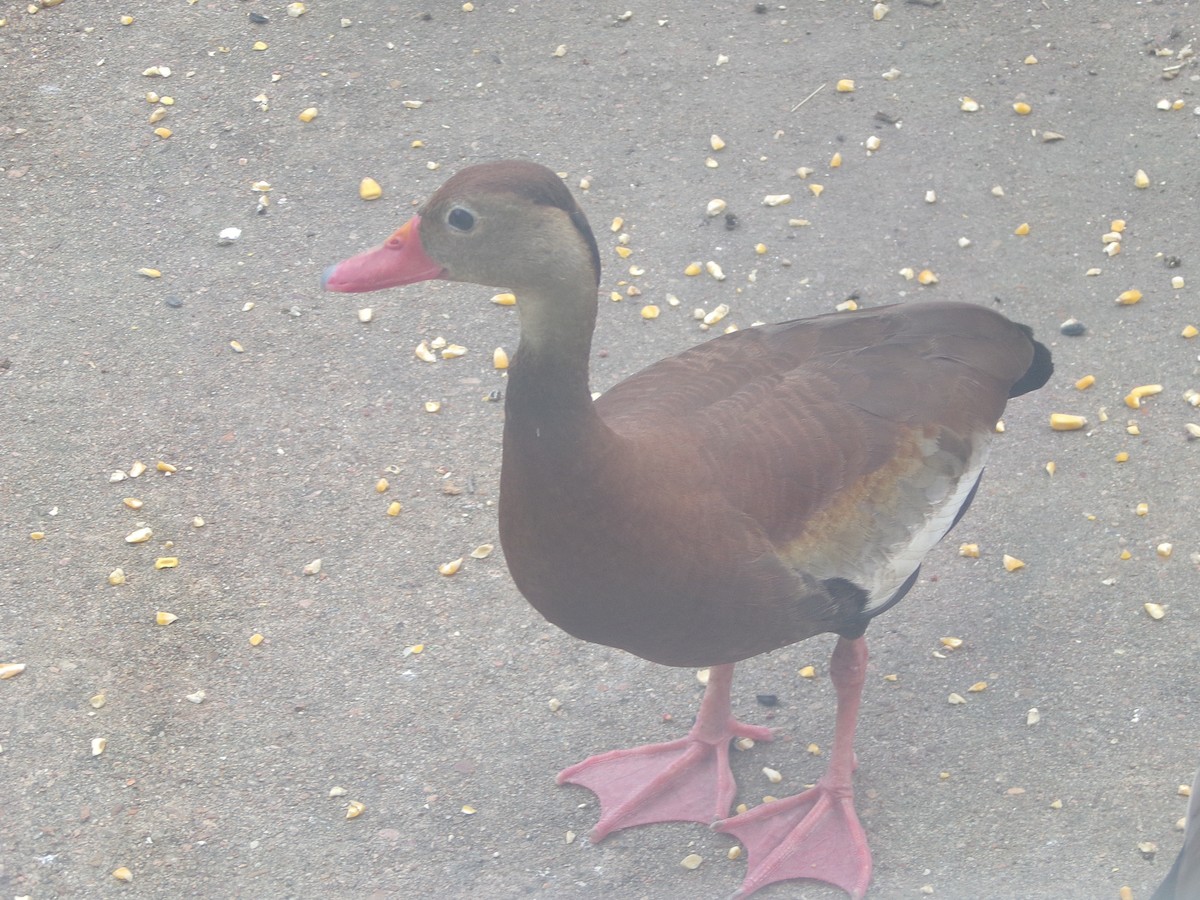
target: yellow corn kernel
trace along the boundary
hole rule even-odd
[[[1142,293],[1136,289],[1129,289],[1121,293],[1118,297],[1116,302],[1120,305],[1132,305],[1138,303],[1142,298]]]
[[[1093,386],[1096,380],[1094,375],[1089,374],[1081,378],[1074,383],[1077,390],[1085,390]]]
[[[360,180],[359,191],[360,198],[367,201],[378,199],[382,196],[382,189],[378,182],[371,177],[365,177]]]
[[[1056,413],[1050,415],[1050,427],[1056,431],[1063,431],[1078,430],[1083,428],[1087,425],[1087,420],[1084,416]]]
[[[1151,384],[1134,387],[1124,399],[1126,405],[1135,410],[1141,406],[1141,400],[1146,397],[1152,396],[1162,392],[1164,387],[1160,384]]]

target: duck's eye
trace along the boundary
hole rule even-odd
[[[447,221],[450,226],[456,230],[462,232],[468,232],[474,227],[476,219],[473,213],[466,209],[461,207],[456,207],[451,209],[447,217]]]

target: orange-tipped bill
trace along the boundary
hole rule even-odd
[[[419,238],[420,216],[415,216],[402,226],[381,246],[359,254],[327,268],[322,277],[322,287],[329,291],[353,293],[366,292],[440,278],[444,276],[444,269],[425,254]]]

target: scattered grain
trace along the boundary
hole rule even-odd
[[[1065,431],[1078,430],[1083,428],[1087,425],[1087,421],[1086,417],[1075,415],[1056,413],[1050,415],[1050,426],[1052,430],[1059,431]]]

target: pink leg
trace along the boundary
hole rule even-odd
[[[737,896],[744,897],[769,884],[790,879],[813,879],[833,884],[859,900],[865,895],[871,876],[871,859],[865,836],[853,807],[852,774],[856,765],[853,744],[868,658],[865,638],[839,639],[831,658],[831,677],[837,693],[836,727],[830,761],[826,772],[813,788],[794,796],[763,805],[714,825],[716,830],[734,835],[746,848],[749,859],[749,870]]]
[[[736,788],[729,764],[729,744],[733,737],[750,737],[757,741],[771,741],[771,730],[738,722],[731,714],[730,693],[734,665],[713,666],[695,725],[686,737],[669,742],[601,753],[560,772],[556,782],[577,784],[594,792],[600,800],[601,817],[589,836],[595,843],[617,830],[643,824],[673,821],[694,821],[707,825],[729,814]]]

